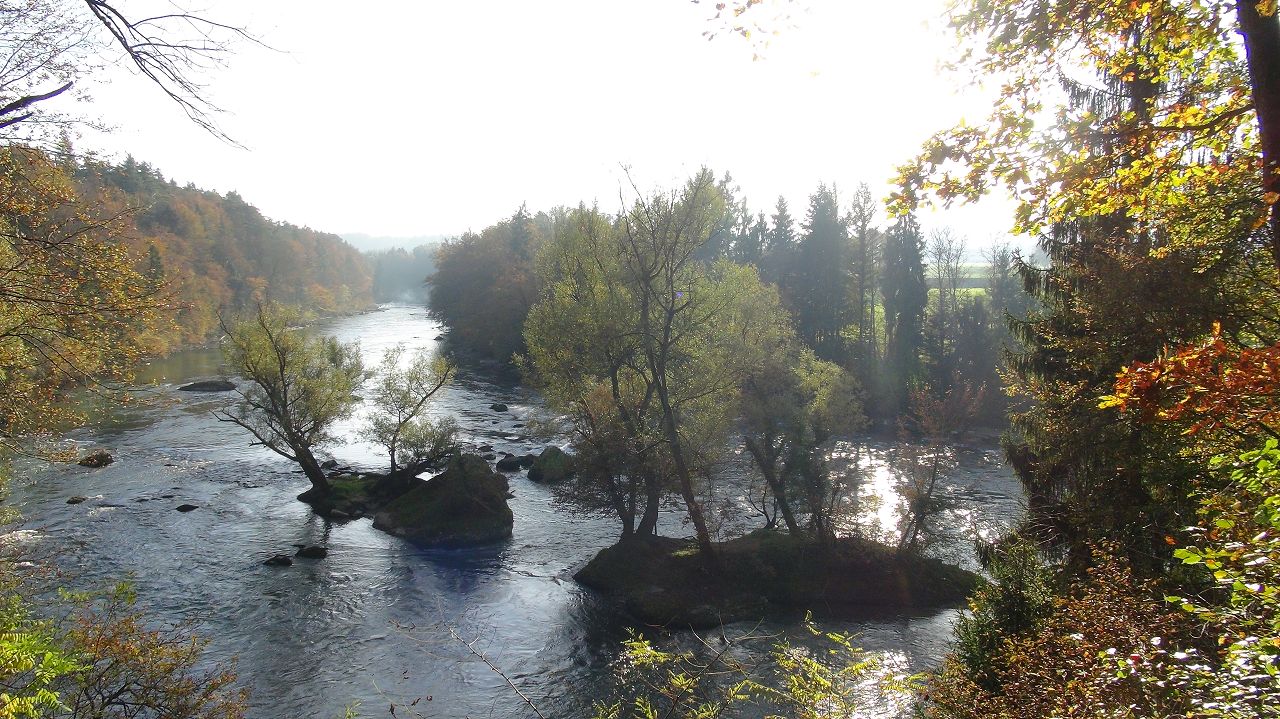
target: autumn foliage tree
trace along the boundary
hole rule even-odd
[[[145,349],[141,339],[163,325],[158,312],[170,302],[163,290],[140,272],[136,260],[123,240],[129,225],[127,214],[82,201],[70,176],[40,152],[11,146],[0,150],[0,437],[12,438],[48,430],[76,419],[75,411],[56,401],[59,391],[73,385],[108,391],[126,377]]]

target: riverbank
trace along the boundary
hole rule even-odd
[[[675,628],[704,628],[741,620],[757,620],[774,614],[813,610],[825,616],[852,617],[871,610],[931,609],[961,605],[980,580],[976,574],[929,557],[899,556],[886,545],[857,538],[843,538],[828,549],[779,531],[759,530],[745,536],[717,544],[718,571],[710,571],[692,540],[654,537],[624,542],[604,549],[574,576],[581,583],[612,599],[642,623]]]

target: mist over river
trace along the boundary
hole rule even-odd
[[[18,462],[10,500],[22,511],[21,536],[68,573],[75,588],[101,586],[126,577],[134,583],[140,607],[159,624],[193,621],[215,660],[235,660],[241,683],[251,690],[250,717],[341,717],[344,707],[358,702],[360,716],[387,716],[389,707],[419,701],[412,709],[425,717],[528,717],[531,713],[509,686],[451,635],[456,632],[501,669],[550,717],[587,717],[594,702],[606,699],[628,619],[572,579],[573,571],[618,538],[615,520],[572,515],[554,502],[550,489],[511,474],[514,537],[500,545],[468,550],[427,550],[372,529],[369,519],[330,524],[294,498],[310,485],[289,462],[260,447],[251,447],[243,429],[215,420],[213,411],[231,406],[236,395],[177,392],[185,382],[223,375],[218,350],[202,348],[152,362],[139,375],[151,400],[105,411],[72,436],[83,451],[105,447],[117,460],[103,469]],[[519,454],[539,451],[549,440],[531,437],[526,422],[547,414],[537,395],[524,388],[501,386],[464,372],[431,403],[431,413],[456,417],[465,441]],[[943,488],[957,503],[948,520],[958,529],[937,552],[973,568],[967,534],[1014,522],[1021,512],[1021,491],[994,445],[958,448],[959,467]],[[946,651],[955,609],[921,615],[877,615],[854,621],[825,622],[824,627],[857,634],[857,645],[878,654],[894,672],[932,668]],[[388,346],[433,347],[443,328],[420,307],[388,304],[375,312],[327,321],[318,329],[361,344],[367,367],[374,367]],[[865,477],[861,494],[867,526],[889,527],[896,511],[893,442],[869,440],[841,445],[837,456],[856,455]],[[352,441],[327,450],[346,465],[380,469],[386,460],[374,447]],[[261,565],[273,553],[293,553],[295,544],[325,544],[330,555],[281,568]],[[801,637],[804,630],[792,621],[730,625],[728,636],[750,631]],[[662,534],[685,534],[678,512],[663,517]],[[348,438],[361,420],[359,412],[338,429]],[[661,635],[663,644],[692,641],[692,634]],[[769,641],[762,640],[742,651],[762,654]],[[881,702],[872,714],[893,714],[896,707]],[[187,514],[174,511],[183,502],[200,506]],[[90,497],[82,505],[65,503],[74,494]],[[489,409],[497,401],[509,405],[507,413]]]

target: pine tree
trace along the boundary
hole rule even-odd
[[[849,258],[851,253],[847,229],[838,212],[838,196],[835,188],[821,185],[810,199],[810,205],[804,225],[805,233],[798,245],[794,272],[790,282],[795,303],[797,330],[802,339],[824,360],[844,359],[842,331],[850,322]]]
[[[928,297],[923,258],[923,242],[918,224],[913,216],[909,214],[900,217],[886,234],[882,253],[881,292],[883,300],[886,343],[881,408],[887,414],[896,414],[906,406],[909,384],[919,375],[919,354],[922,344],[923,319]]]

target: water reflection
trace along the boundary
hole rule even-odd
[[[509,688],[449,633],[454,631],[511,676],[528,695],[556,716],[585,716],[605,692],[628,620],[571,579],[574,570],[616,539],[617,527],[606,519],[567,515],[545,487],[513,475],[514,539],[472,551],[424,550],[372,529],[368,519],[331,525],[293,499],[308,483],[288,462],[249,441],[236,427],[216,421],[212,412],[228,407],[234,397],[177,392],[183,382],[223,375],[217,351],[210,347],[154,362],[141,373],[156,401],[144,406],[111,409],[98,425],[72,435],[86,447],[103,446],[115,453],[116,463],[99,470],[25,463],[18,469],[33,481],[16,483],[13,494],[25,514],[23,541],[36,541],[84,584],[133,576],[142,608],[163,622],[199,621],[215,659],[237,658],[241,679],[252,691],[252,717],[340,716],[342,707],[358,700],[365,715],[384,715],[389,704],[418,701],[426,717],[528,716],[527,710]],[[535,394],[466,376],[440,393],[431,411],[458,417],[468,441],[519,454],[538,451],[544,444],[527,425],[546,415]],[[1019,511],[1018,487],[992,447],[958,451],[959,468],[944,486],[959,502],[951,519],[961,530],[943,550],[970,562],[963,534],[970,526],[1012,521]],[[828,625],[851,634],[895,672],[931,667],[945,651],[954,611],[921,615],[882,614]],[[858,521],[883,528],[896,527],[897,507],[892,441],[843,442],[835,450],[857,489]],[[431,350],[441,329],[418,308],[394,305],[380,312],[329,321],[323,329],[360,342],[368,365],[375,366],[383,349],[401,341]],[[299,560],[290,568],[263,567],[262,560],[297,544],[325,544],[330,555],[324,560]],[[386,461],[375,448],[351,438],[331,451],[346,464],[374,468]],[[730,626],[727,633],[755,630],[804,642],[805,635],[792,620]],[[661,523],[665,533],[685,532],[677,512],[666,512]],[[741,518],[727,532],[760,522],[743,499]],[[745,657],[758,659],[769,651],[767,642],[744,645]],[[691,638],[679,633],[659,636],[665,647]],[[359,412],[341,427],[346,437],[363,421]],[[95,497],[79,506],[64,503],[72,494]],[[183,502],[201,507],[187,514],[174,511]],[[495,401],[509,405],[507,413],[489,409]],[[893,704],[880,704],[878,714],[893,713]]]

